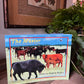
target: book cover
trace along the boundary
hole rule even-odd
[[[67,80],[69,79],[70,61],[71,49],[72,39],[72,35],[70,34],[35,34],[33,35],[5,35],[5,44],[6,56],[7,72],[8,84],[20,84],[36,82],[42,81],[55,80]]]

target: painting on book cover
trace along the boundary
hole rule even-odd
[[[56,10],[56,0],[28,0],[28,5],[37,6],[35,7],[40,7],[52,10]]]
[[[6,53],[7,63],[7,70],[8,80],[8,84],[28,83],[35,82],[51,80],[58,80],[69,79],[69,75],[70,59],[71,47],[71,43],[72,35],[60,34],[42,34],[40,35],[6,35],[5,38]]]

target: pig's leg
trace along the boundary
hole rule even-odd
[[[62,63],[61,61],[61,68],[63,64]]]
[[[49,68],[49,63],[46,64],[47,68]]]
[[[15,79],[16,80],[17,80],[15,71],[13,74],[13,75]]]
[[[18,74],[18,75],[21,80],[25,80],[21,77],[21,74]]]
[[[35,78],[37,78],[37,74],[36,71],[34,72],[36,76]]]
[[[60,63],[59,61],[58,66],[59,68]]]
[[[55,69],[56,64],[54,62],[53,66]]]
[[[31,76],[31,72],[29,72],[29,76],[28,78],[29,80]]]
[[[25,53],[24,55],[24,61],[25,59]]]

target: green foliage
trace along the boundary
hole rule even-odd
[[[74,30],[70,30],[66,32],[63,33],[68,34],[72,34],[73,35],[72,39],[72,43],[71,54],[71,59],[80,71],[80,72],[84,77],[84,57],[82,53],[83,45],[82,44],[84,41],[79,37],[78,36],[76,31]],[[74,68],[72,68],[76,71],[78,71]]]
[[[77,28],[76,29],[80,27],[84,27],[84,7],[83,6],[81,7],[79,3],[79,0],[78,0],[77,4],[70,7],[66,9],[60,9],[52,13],[54,16],[53,21],[50,23],[49,24],[48,28],[45,30],[49,33],[52,33],[58,31],[61,33],[61,32],[65,32],[71,29]]]
[[[46,32],[49,33],[59,33],[72,34],[73,35],[72,40],[72,44],[71,55],[71,59],[77,67],[78,68],[79,68],[83,76],[84,74],[84,58],[82,54],[83,44],[82,45],[83,40],[79,37],[78,36],[77,31],[76,33],[75,29],[81,27],[84,29],[84,6],[81,7],[79,1],[80,0],[77,0],[77,1],[76,5],[74,5],[72,6],[67,9],[60,9],[52,13],[54,16],[54,17],[51,23],[50,22],[47,29],[46,27]]]
[[[72,34],[73,35],[72,38],[72,43],[76,42],[78,37],[77,32],[74,30],[70,30],[63,33],[68,34]]]

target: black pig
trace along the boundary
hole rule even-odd
[[[31,76],[31,72],[35,72],[34,73],[36,76],[35,78],[37,78],[37,75],[36,71],[40,72],[38,73],[42,72],[42,71],[45,67],[40,61],[36,60],[29,60],[21,62],[16,62],[12,64],[12,66],[11,71],[12,69],[13,67],[14,72],[13,75],[15,79],[16,80],[17,80],[16,75],[17,73],[19,77],[21,80],[25,80],[21,77],[21,72],[23,74],[25,72],[29,72],[29,77],[28,78],[29,80]],[[11,73],[10,71],[10,75],[11,77]]]

